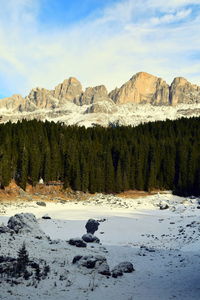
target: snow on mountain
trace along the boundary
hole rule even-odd
[[[131,103],[118,105],[113,106],[115,110],[112,113],[112,107],[108,106],[107,103],[102,103],[97,107],[96,105],[95,109],[100,107],[103,111],[91,113],[88,111],[93,110],[94,105],[89,105],[77,106],[76,104],[69,102],[64,107],[55,109],[39,109],[33,112],[7,112],[1,108],[0,113],[1,118],[0,122],[3,123],[10,121],[14,123],[20,120],[25,119],[30,120],[35,119],[45,121],[45,120],[57,122],[62,122],[68,125],[75,125],[89,127],[93,126],[97,124],[104,126],[108,126],[109,124],[120,125],[131,125],[135,126],[142,123],[157,121],[161,120],[163,121],[167,119],[173,120],[185,117],[187,118],[200,116],[200,104],[181,104],[174,106],[156,106],[149,104],[135,104]]]
[[[88,127],[98,124],[104,126],[111,124],[118,125],[131,125],[135,126],[141,123],[170,119],[172,120],[184,117],[200,116],[200,87],[192,84],[182,77],[175,78],[170,86],[160,78],[144,72],[139,72],[121,87],[114,90],[108,93],[106,87],[102,85],[95,87],[88,87],[84,92],[81,83],[75,78],[71,77],[65,80],[53,90],[49,90],[42,88],[36,88],[31,91],[28,96],[24,98],[19,95],[15,95],[9,98],[0,99],[0,122],[4,123],[8,121],[15,122],[23,119],[32,120],[30,119],[46,120],[58,122],[62,122],[68,125],[75,125]]]

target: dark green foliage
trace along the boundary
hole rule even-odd
[[[21,248],[20,248],[18,252],[17,263],[17,271],[20,275],[20,273],[24,273],[25,277],[26,275],[27,277],[27,274],[25,275],[26,271],[26,268],[29,262],[29,257],[28,253],[26,249],[25,243],[24,242]]]
[[[35,277],[37,281],[40,281],[41,279],[42,274],[41,273],[39,265],[35,268]]]
[[[0,125],[0,184],[3,189],[13,178],[25,190],[27,183],[34,185],[43,177],[45,183],[52,181],[63,181],[64,187],[91,193],[100,192],[112,193],[132,189],[145,190],[149,191],[155,189],[170,189],[180,195],[200,195],[200,118],[191,118],[172,121],[150,123],[133,128],[129,126],[103,128],[99,126],[87,129],[83,127],[61,125],[52,122],[28,121],[24,120],[15,124],[8,123]]]

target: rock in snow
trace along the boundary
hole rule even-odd
[[[73,264],[77,264],[79,266],[85,267],[89,269],[96,269],[96,271],[100,274],[108,276],[112,275],[111,274],[109,266],[105,257],[100,255],[92,256],[94,255],[85,256],[77,255],[79,256],[75,256],[72,262]]]
[[[42,201],[39,201],[35,203],[39,206],[46,206],[46,203]]]
[[[10,233],[14,231],[12,230],[6,226],[2,225],[0,227],[0,234],[3,233]]]
[[[100,242],[99,238],[98,238],[92,234],[90,233],[86,233],[88,234],[84,234],[82,237],[83,240],[88,243],[94,243],[92,242],[96,243],[99,243]]]
[[[31,213],[20,213],[22,214],[17,214],[11,217],[10,218],[8,221],[8,228],[13,230],[15,233],[26,234],[30,234],[35,237],[44,237],[45,235],[45,234],[40,228],[37,221],[36,217]]]
[[[160,202],[159,205],[160,210],[164,210],[169,208],[169,206],[166,202],[162,201],[164,202]]]
[[[87,247],[87,245],[82,239],[78,238],[71,238],[68,242],[69,244],[77,247],[83,247],[83,248]]]
[[[44,214],[46,215],[42,216],[42,219],[51,219],[51,218],[48,214]]]
[[[103,263],[99,265],[98,269],[98,273],[103,275],[110,276],[111,274],[109,266],[107,263],[108,262],[103,262]]]
[[[87,231],[87,233],[95,234],[93,233],[98,230],[99,222],[93,219],[89,219],[86,224],[85,227]]]
[[[125,273],[132,273],[134,270],[135,272],[135,270],[132,263],[130,262],[122,262],[120,263],[116,266],[113,268],[112,272],[112,276],[115,278],[119,276],[122,276],[124,272]]]

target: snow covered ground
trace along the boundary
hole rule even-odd
[[[177,197],[167,193],[135,199],[121,198],[110,195],[95,195],[86,201],[70,202],[46,202],[46,206],[40,206],[33,202],[18,202],[14,204],[0,203],[0,222],[7,223],[9,217],[17,213],[31,212],[37,217],[41,229],[50,236],[51,241],[44,239],[36,239],[28,235],[16,235],[14,239],[6,234],[0,234],[0,255],[11,255],[16,256],[21,244],[25,240],[30,257],[45,259],[50,266],[51,270],[49,277],[34,286],[25,283],[13,286],[4,282],[0,284],[0,299],[58,299],[83,299],[134,300],[167,300],[171,299],[184,300],[195,300],[200,299],[200,211],[198,207],[198,199]],[[77,267],[71,263],[74,256],[79,254],[83,255],[90,254],[94,255],[99,254],[105,256],[111,269],[121,261],[129,261],[133,263],[135,271],[117,278],[108,277],[96,273],[92,270]],[[73,237],[81,237],[85,232],[85,223],[90,218],[101,220],[99,229],[95,235],[101,240],[101,244],[88,244],[87,248],[79,248],[69,245],[66,241]],[[168,209],[160,210],[159,206],[161,202],[168,205]],[[51,219],[41,219],[44,214],[50,215]]]

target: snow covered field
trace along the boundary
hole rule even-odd
[[[37,217],[41,229],[51,238],[51,242],[46,239],[37,239],[32,236],[19,234],[14,239],[6,234],[0,234],[0,255],[11,255],[16,256],[21,244],[25,240],[30,257],[45,259],[50,266],[51,271],[48,278],[38,283],[36,287],[25,283],[13,286],[4,282],[0,284],[0,299],[58,299],[91,299],[98,300],[103,298],[110,300],[166,300],[170,299],[187,300],[195,300],[200,299],[200,211],[198,207],[198,199],[192,198],[182,198],[166,193],[164,194],[135,199],[121,198],[110,195],[95,195],[86,201],[70,202],[46,202],[46,206],[40,206],[33,202],[28,202],[12,204],[0,203],[0,222],[6,224],[9,218],[17,213],[32,213]],[[71,263],[74,255],[99,254],[105,256],[111,269],[121,261],[129,261],[133,264],[135,271],[117,278],[108,277],[95,273],[94,269],[79,268]],[[81,237],[85,232],[85,224],[89,218],[101,220],[99,230],[94,234],[100,239],[101,244],[88,244],[87,248],[79,248],[70,245],[65,241],[75,237]],[[169,205],[168,209],[160,210],[160,203]],[[50,215],[51,219],[41,219],[44,214]]]

